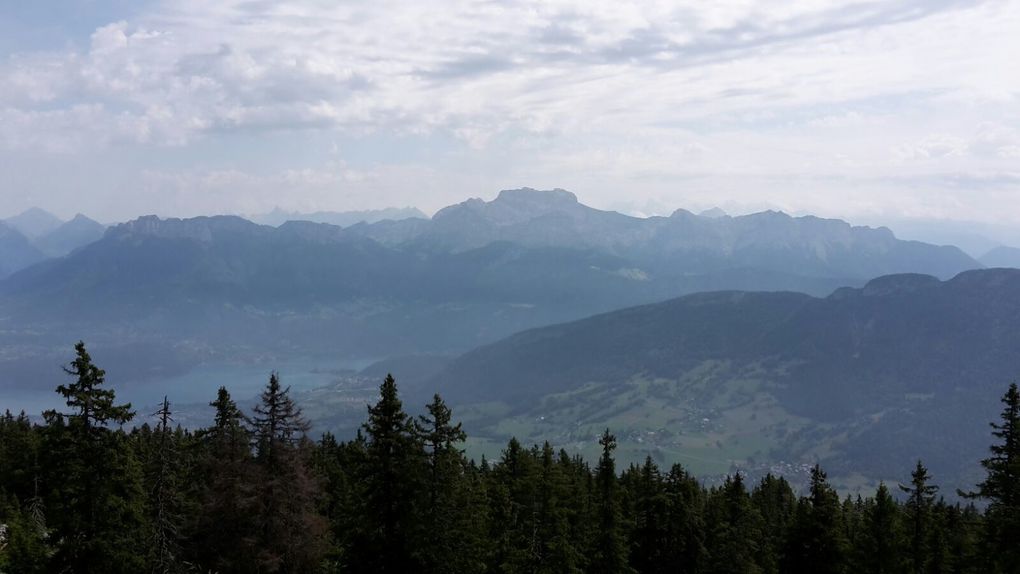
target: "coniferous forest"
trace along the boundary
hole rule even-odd
[[[79,342],[65,382],[57,388],[68,406],[45,414],[41,424],[8,412],[0,421],[0,573],[25,574],[48,572],[101,573],[307,573],[311,572],[536,573],[1013,573],[1020,572],[1020,395],[1014,383],[1004,394],[1002,413],[994,413],[984,479],[970,492],[944,493],[921,461],[905,461],[902,483],[880,486],[872,497],[840,497],[816,465],[807,491],[799,494],[781,477],[768,476],[753,485],[736,473],[719,486],[706,487],[678,465],[661,469],[650,458],[643,464],[619,469],[614,462],[615,438],[608,428],[600,439],[602,455],[591,462],[544,445],[524,445],[512,439],[497,460],[468,460],[460,449],[466,434],[438,395],[419,418],[409,416],[402,405],[394,379],[387,376],[357,438],[343,443],[327,433],[316,441],[287,388],[273,374],[253,411],[245,413],[222,387],[212,402],[216,417],[208,429],[183,429],[174,423],[172,403],[164,401],[155,425],[131,423],[137,413],[104,385],[104,374]]]

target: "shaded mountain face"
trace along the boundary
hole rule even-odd
[[[980,258],[980,262],[984,265],[988,267],[1020,268],[1020,248],[1005,246],[999,246],[994,248]]]
[[[40,208],[34,207],[25,211],[18,215],[6,219],[5,223],[16,229],[25,236],[32,240],[43,236],[59,227],[64,222],[52,214]]]
[[[990,442],[986,424],[999,413],[998,397],[1020,371],[1020,270],[993,269],[965,272],[946,282],[924,275],[891,275],[872,280],[862,288],[843,288],[822,299],[795,293],[704,293],[524,332],[466,354],[451,363],[427,385],[436,388],[468,418],[468,431],[497,443],[509,435],[554,437],[562,445],[589,446],[600,429],[610,425],[634,460],[647,455],[676,461],[695,454],[702,459],[691,463],[705,472],[724,472],[732,466],[761,471],[820,461],[834,473],[860,471],[871,481],[896,477],[905,463],[922,457],[945,487],[969,485]]]
[[[45,259],[45,255],[36,248],[29,239],[12,226],[0,221],[0,279],[7,277],[13,273]]]
[[[58,257],[63,256],[83,246],[98,240],[102,237],[106,229],[105,226],[81,214],[77,214],[74,218],[40,237],[35,242],[36,246],[49,257]]]

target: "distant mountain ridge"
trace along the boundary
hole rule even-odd
[[[980,258],[979,261],[987,267],[999,267],[1020,268],[1020,248],[1005,246],[999,246],[994,248]]]
[[[66,255],[76,249],[100,239],[106,230],[106,226],[99,223],[80,213],[73,218],[50,231],[36,240],[36,246],[50,257],[58,257]]]
[[[319,239],[361,236],[396,250],[432,254],[459,253],[505,241],[530,249],[556,248],[593,251],[630,261],[633,276],[660,276],[666,279],[695,275],[763,272],[824,279],[837,283],[899,272],[924,272],[944,278],[981,264],[955,248],[899,240],[886,228],[853,227],[843,221],[791,216],[777,212],[765,212],[731,218],[718,209],[697,216],[680,208],[669,217],[638,218],[582,205],[574,194],[561,189],[542,191],[526,188],[501,191],[493,201],[473,199],[441,209],[431,220],[414,208],[353,212],[286,213],[278,209],[262,219],[275,228],[291,222],[290,230],[298,230],[300,221],[341,226],[345,233],[316,227]],[[61,256],[102,237],[103,226],[81,215],[65,224],[42,210],[35,209],[16,217],[21,220],[41,222],[50,229],[34,241],[49,256]],[[154,223],[152,215],[129,222],[137,232]],[[165,219],[185,227],[209,218],[194,218],[187,220]],[[704,282],[707,287],[726,287],[726,280]],[[227,219],[211,219],[223,226]],[[797,289],[796,281],[784,286]]]
[[[854,227],[842,221],[812,217],[795,217],[769,211],[734,218],[717,212],[700,217],[680,208],[669,217],[640,218],[594,209],[579,203],[575,194],[560,189],[541,191],[526,188],[502,191],[493,201],[473,199],[442,209],[428,222],[402,222],[357,226],[349,230],[391,246],[436,251],[463,251],[502,241],[533,247],[538,246],[596,250],[628,259],[645,266],[681,269],[683,273],[707,273],[736,268],[760,268],[816,277],[869,278],[884,274],[907,271],[929,273],[945,278],[966,269],[982,267],[978,262],[952,246],[934,246],[918,242],[897,240],[887,228]]]
[[[249,219],[256,223],[274,226],[278,226],[289,221],[307,221],[317,223],[325,223],[345,227],[361,223],[374,223],[385,220],[428,219],[428,216],[415,207],[395,208],[388,208],[373,210],[351,211],[319,211],[307,213],[284,211],[278,207],[269,213],[253,216]]]
[[[102,236],[106,227],[79,213],[72,220],[64,222],[55,216],[39,208],[30,208],[20,214],[1,221],[5,231],[0,232],[0,279],[48,258],[63,256],[80,247],[97,240]]]
[[[636,438],[627,446],[634,455],[679,456],[713,446],[704,456],[726,466],[754,467],[762,461],[822,462],[834,472],[863,469],[872,480],[892,476],[903,462],[923,458],[945,485],[966,485],[986,450],[987,434],[980,423],[997,413],[996,393],[1020,374],[1020,269],[966,271],[945,282],[926,275],[881,276],[860,288],[843,288],[822,299],[796,293],[703,293],[528,331],[467,353],[449,364],[422,388],[437,388],[469,420],[469,431],[498,442],[511,433],[526,441],[530,431],[571,444],[608,425],[620,436]]]
[[[17,215],[8,218],[4,220],[7,224],[16,229],[28,238],[33,240],[43,236],[59,227],[64,222],[52,214],[38,207],[33,207]]]

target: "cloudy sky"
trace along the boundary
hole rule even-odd
[[[351,209],[414,205],[428,212],[470,196],[493,197],[499,189],[525,186],[569,188],[591,205],[637,213],[668,213],[677,207],[702,208],[717,205],[737,212],[769,207],[865,220],[883,217],[949,218],[1020,225],[1020,2],[963,0],[629,2],[593,0],[530,2],[520,0],[423,2],[304,0],[0,0],[0,217],[37,205],[66,217],[80,211],[107,222],[143,214],[257,213],[270,210]]]

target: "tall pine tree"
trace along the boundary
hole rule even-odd
[[[256,451],[255,460],[257,471],[256,539],[260,571],[298,574],[315,570],[326,551],[326,521],[317,513],[319,490],[317,479],[313,476],[310,461],[311,445],[306,436],[309,425],[289,394],[290,389],[281,387],[277,374],[273,373],[255,408],[252,420]]]
[[[452,413],[438,393],[427,407],[427,414],[420,416],[414,428],[417,435],[417,440],[425,449],[426,474],[422,491],[421,504],[423,522],[422,539],[420,543],[423,572],[462,572],[470,569],[471,549],[467,547],[470,537],[461,528],[466,524],[462,516],[465,511],[463,491],[469,487],[464,475],[466,461],[459,447],[466,437],[460,423],[452,424]]]
[[[663,573],[667,572],[674,566],[669,556],[669,501],[661,474],[657,466],[649,455],[632,480],[634,525],[632,531],[630,544],[631,556],[630,562],[639,574]]]
[[[896,574],[902,571],[902,565],[900,543],[902,536],[899,515],[899,509],[889,490],[884,483],[880,483],[873,500],[868,501],[865,508],[864,529],[861,538],[859,562],[866,571],[876,574]]]
[[[797,500],[791,486],[785,478],[774,476],[770,473],[763,478],[751,494],[751,501],[761,516],[763,533],[758,562],[764,572],[777,573],[782,559],[783,543],[796,508]]]
[[[592,559],[588,571],[594,574],[621,574],[632,572],[629,566],[625,532],[613,453],[617,446],[616,439],[607,428],[599,439],[599,444],[603,447],[596,471],[596,531],[592,553]]]
[[[199,495],[199,511],[193,527],[192,546],[194,550],[191,559],[209,570],[229,574],[237,574],[255,569],[256,537],[254,522],[257,499],[251,447],[251,434],[247,426],[247,419],[234,402],[226,388],[220,386],[216,399],[209,404],[215,409],[214,425],[197,434],[203,451],[199,463],[202,479]]]
[[[708,532],[707,547],[712,559],[709,565],[708,572],[716,574],[742,573],[753,574],[762,570],[757,561],[765,559],[761,554],[762,520],[761,516],[753,506],[740,473],[727,478],[721,489],[714,490],[710,499],[708,520],[712,527]]]
[[[986,472],[986,479],[979,484],[976,492],[967,495],[988,500],[986,523],[986,538],[994,557],[994,566],[999,572],[1010,573],[1020,572],[1020,506],[1020,394],[1017,384],[1012,383],[1002,398],[1003,407],[999,423],[991,423],[993,435],[999,441],[990,447],[992,455],[981,463]]]
[[[48,482],[52,487],[49,504],[53,539],[58,541],[54,568],[82,574],[99,573],[136,573],[143,570],[146,545],[144,539],[144,499],[141,467],[123,432],[111,430],[110,425],[122,425],[134,417],[130,404],[116,404],[114,390],[104,388],[105,372],[94,364],[82,341],[75,345],[76,357],[65,371],[75,381],[58,387],[57,392],[63,396],[71,412],[48,411],[44,414],[48,425],[46,450],[50,458],[46,466],[52,473]]]
[[[794,574],[841,574],[847,571],[849,552],[842,520],[842,510],[838,496],[828,482],[826,473],[816,464],[812,469],[809,496],[800,500],[790,534],[787,539],[787,548],[784,554],[785,571]]]
[[[420,571],[422,564],[416,543],[420,538],[420,517],[417,507],[424,467],[423,451],[415,434],[413,422],[403,409],[395,379],[388,374],[380,388],[380,397],[377,403],[368,407],[368,420],[364,427],[366,443],[364,464],[359,479],[363,488],[363,505],[360,510],[364,519],[350,549],[349,570],[356,572],[375,572],[389,574]]]
[[[936,485],[930,484],[931,477],[922,462],[918,461],[914,470],[911,475],[911,485],[900,485],[900,489],[908,495],[905,507],[909,525],[910,554],[909,559],[911,572],[918,574],[926,571],[926,566],[932,558],[929,546],[929,542],[932,517],[932,509],[938,489]]]

